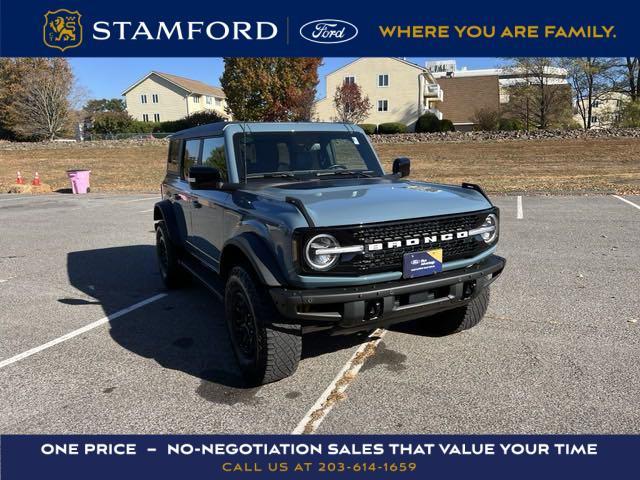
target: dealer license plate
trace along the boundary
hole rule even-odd
[[[443,249],[432,249],[432,250],[409,253],[404,254],[403,261],[403,277],[408,279],[431,275],[442,271],[442,267]]]

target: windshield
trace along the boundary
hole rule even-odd
[[[344,175],[363,176],[382,176],[383,172],[373,151],[363,134],[354,132],[248,132],[236,133],[234,137],[235,156],[240,177],[244,179],[244,165],[246,164],[247,178],[283,177]]]

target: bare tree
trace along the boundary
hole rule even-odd
[[[344,83],[337,87],[335,92],[333,101],[336,111],[336,121],[351,123],[360,123],[367,117],[372,105],[368,97],[363,95],[360,86],[355,83]]]
[[[640,101],[640,57],[625,57],[623,64],[623,79],[621,83],[621,91],[628,94],[633,102]]]
[[[27,138],[47,139],[52,140],[68,129],[72,110],[72,102],[76,104],[74,85],[74,77],[69,64],[65,59],[53,58],[38,64],[38,66],[25,72],[20,80],[21,86],[10,108],[13,121],[12,129],[17,135]]]
[[[562,82],[563,74],[557,70],[558,65],[555,59],[548,57],[520,57],[510,59],[511,64],[504,70],[514,78],[508,89],[510,99],[509,104],[504,108],[507,114],[519,118],[528,130],[532,124],[544,130],[555,124],[567,121],[571,114],[571,93],[568,85]]]
[[[591,128],[592,112],[595,103],[605,99],[616,90],[616,67],[618,63],[617,58],[576,57],[564,59],[561,64],[568,71],[568,78],[573,89],[576,108],[582,120],[583,127],[586,131]]]

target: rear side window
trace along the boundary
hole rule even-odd
[[[199,156],[200,145],[201,141],[199,140],[187,140],[185,144],[182,169],[184,178],[188,178],[189,168],[194,165],[197,165]]]
[[[208,138],[204,139],[202,154],[201,166],[214,167],[220,171],[223,181],[228,182],[228,174],[225,149],[224,141],[224,137],[216,137],[214,138]]]
[[[181,140],[171,140],[169,144],[167,171],[168,173],[179,174],[179,159]]]

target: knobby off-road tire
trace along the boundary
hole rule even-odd
[[[267,291],[244,266],[236,266],[231,269],[225,288],[225,315],[233,349],[246,382],[251,385],[262,385],[280,380],[291,375],[296,371],[302,350],[302,338],[300,325],[284,324]]]
[[[266,290],[247,269],[241,266],[232,267],[225,286],[225,317],[234,353],[246,382],[253,386],[261,385],[279,380],[292,375],[297,368],[301,356],[302,344],[301,330],[299,325],[285,324],[281,323],[281,318]]]
[[[489,288],[484,288],[477,297],[474,298],[470,303],[463,307],[444,312],[438,316],[439,324],[437,327],[442,330],[442,334],[451,334],[460,332],[471,328],[479,324],[486,312],[489,304],[490,296]]]
[[[184,273],[182,268],[179,263],[179,248],[170,240],[167,227],[163,220],[156,224],[156,249],[158,264],[162,281],[168,289],[175,289],[180,287],[184,279]]]

